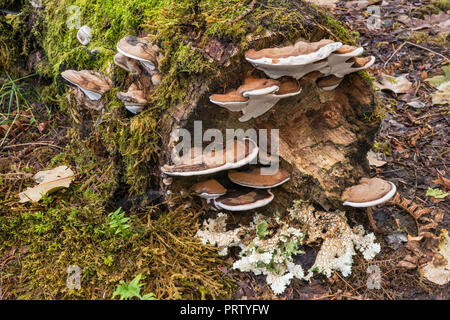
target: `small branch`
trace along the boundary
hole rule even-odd
[[[8,145],[1,148],[4,149],[10,149],[10,148],[26,146],[39,145],[47,146],[60,149],[64,149],[63,148],[49,143],[43,142],[33,142],[29,143],[25,143],[12,145]]]
[[[406,41],[400,45],[394,52],[390,57],[384,64],[384,67],[387,67],[386,66],[391,59],[403,48],[406,44],[414,46],[424,50],[428,51],[445,59],[447,62],[450,61],[450,59],[447,57],[441,54],[430,49],[419,45],[408,41]]]
[[[244,11],[241,15],[234,19],[229,22],[229,24],[231,24],[235,23],[239,21],[249,14],[254,8],[257,2],[257,0],[252,0],[250,4],[248,9]]]

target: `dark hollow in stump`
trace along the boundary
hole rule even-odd
[[[326,31],[317,21],[323,21],[321,13],[300,1],[292,1],[289,5],[297,6],[306,16],[303,25],[280,37],[280,33],[268,29],[264,36],[247,35],[248,42],[244,47],[239,43],[211,40],[204,51],[206,57],[213,59],[222,66],[216,76],[200,79],[192,83],[185,103],[175,106],[166,112],[163,123],[163,146],[166,152],[160,160],[160,165],[170,162],[170,133],[177,128],[186,128],[193,134],[194,121],[202,121],[203,132],[210,128],[216,128],[225,133],[225,129],[279,129],[281,167],[291,172],[291,180],[283,185],[274,189],[275,200],[265,209],[272,212],[282,211],[291,205],[292,199],[310,200],[326,209],[343,207],[340,198],[342,192],[346,187],[356,184],[361,177],[368,176],[369,168],[365,155],[372,145],[379,123],[367,120],[374,110],[376,105],[371,85],[358,73],[347,75],[339,87],[329,93],[317,88],[315,74],[308,75],[300,80],[302,91],[300,95],[280,100],[271,110],[259,117],[246,122],[238,122],[241,112],[232,112],[213,104],[209,100],[210,95],[216,93],[224,93],[241,85],[246,76],[267,77],[264,73],[256,69],[245,60],[244,53],[246,49],[259,49],[290,44],[286,39],[295,40],[303,38],[311,42],[326,38],[346,42]],[[226,183],[226,173],[188,178],[174,177],[174,183],[168,187],[161,183],[161,189],[175,192],[188,187],[198,181],[214,178]]]

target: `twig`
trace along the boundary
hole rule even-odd
[[[237,22],[244,18],[247,15],[253,10],[255,5],[257,2],[257,0],[252,0],[250,4],[248,9],[243,12],[243,13],[236,18],[230,21],[229,24],[232,24]]]
[[[399,46],[389,58],[384,64],[384,67],[386,67],[386,66],[391,59],[403,48],[406,43],[406,41],[401,45]]]
[[[56,148],[60,149],[64,149],[63,148],[49,143],[43,142],[29,142],[31,143],[26,143],[11,145],[5,146],[1,148],[4,149],[8,149],[16,147],[26,146],[33,145],[42,145]]]
[[[406,41],[400,45],[394,52],[390,57],[384,64],[384,67],[387,67],[386,66],[391,59],[407,44],[417,47],[430,52],[439,56],[443,58],[448,61],[450,61],[450,59],[447,57],[441,54],[430,49],[419,45],[408,41]]]
[[[443,58],[448,61],[450,61],[450,59],[447,57],[430,49],[419,45],[408,41],[404,42],[410,45],[415,46],[419,48],[423,49],[437,55],[442,57]]]

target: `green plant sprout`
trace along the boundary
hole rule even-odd
[[[151,293],[141,296],[140,292],[141,286],[144,284],[139,283],[142,277],[142,274],[138,274],[128,285],[122,279],[120,282],[112,296],[113,300],[116,296],[120,296],[120,300],[128,300],[132,298],[137,298],[141,300],[157,300],[155,294]]]
[[[108,215],[108,225],[111,232],[115,235],[119,235],[123,237],[126,237],[130,235],[131,231],[129,230],[130,226],[131,225],[127,223],[131,220],[130,219],[129,217],[124,217],[125,213],[123,212],[121,207],[120,206],[117,210],[109,214]]]

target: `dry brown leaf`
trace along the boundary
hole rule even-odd
[[[397,94],[402,93],[406,93],[412,88],[412,84],[407,78],[405,75],[397,77],[396,77],[391,76],[383,74],[382,77],[381,83],[375,82],[374,84],[381,90],[389,90]]]
[[[450,32],[450,16],[442,11],[441,13],[437,14],[429,15],[425,15],[423,20],[412,17],[405,15],[400,15],[397,19],[401,22],[408,26],[410,29],[414,31],[428,28],[433,30],[437,32]]]
[[[53,169],[38,172],[34,177],[36,181],[39,185],[27,189],[19,194],[20,199],[18,203],[24,203],[29,201],[36,202],[40,200],[43,195],[51,193],[56,191],[62,188],[68,188],[70,184],[74,178],[74,174],[72,170],[66,166],[60,166]]]
[[[447,191],[450,190],[450,179],[448,179],[442,176],[440,176],[440,177],[432,181],[434,183],[438,185],[440,185],[444,187]]]
[[[439,285],[444,285],[450,281],[450,240],[447,230],[443,230],[439,238],[439,246],[438,244],[439,252],[438,256],[439,258],[439,263],[436,263],[433,261],[428,262],[420,271],[426,279]]]
[[[379,161],[376,157],[376,154],[372,153],[374,152],[370,152],[367,154],[367,158],[370,166],[380,167],[385,165],[388,162],[380,160]]]

